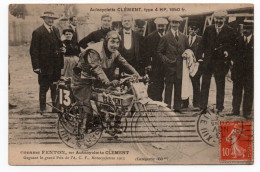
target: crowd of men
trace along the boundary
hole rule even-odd
[[[184,35],[179,29],[180,25],[183,20],[182,17],[175,15],[168,18],[157,18],[153,21],[156,25],[156,30],[148,35],[144,37],[145,22],[141,20],[134,20],[133,15],[125,14],[121,16],[122,28],[119,32],[122,39],[120,44],[119,51],[124,58],[137,70],[140,75],[144,75],[148,72],[150,79],[150,83],[148,87],[148,94],[151,99],[158,101],[163,101],[167,104],[169,108],[172,108],[172,94],[174,91],[173,106],[174,111],[180,113],[189,106],[189,99],[182,99],[182,91],[185,87],[182,82],[183,68],[184,59],[183,54],[189,48],[195,56],[195,62],[199,64],[196,74],[190,77],[193,90],[193,110],[200,111],[200,115],[207,112],[210,86],[212,76],[214,76],[216,85],[216,114],[223,116],[225,89],[225,78],[229,70],[231,69],[233,84],[233,100],[232,104],[233,108],[231,115],[239,116],[241,103],[243,96],[243,116],[250,120],[253,103],[253,54],[254,50],[253,31],[253,21],[245,21],[243,30],[243,34],[238,34],[230,27],[225,22],[227,15],[227,11],[218,11],[213,14],[215,24],[208,26],[205,30],[202,36],[197,35],[200,27],[197,22],[190,22],[188,26],[189,35]],[[41,112],[46,111],[46,94],[49,88],[51,89],[51,95],[53,102],[55,98],[55,88],[52,83],[60,78],[61,74],[61,70],[64,66],[64,60],[62,56],[67,50],[60,38],[59,31],[53,26],[53,22],[56,18],[53,12],[45,12],[41,17],[45,23],[33,32],[30,52],[32,61],[33,71],[38,74],[38,79],[40,87],[40,91],[39,95]],[[90,44],[105,40],[106,35],[112,28],[112,17],[108,14],[101,16],[101,28],[91,33],[82,39],[78,41],[77,26],[77,17],[74,16],[69,19],[70,25],[68,32],[72,33],[72,44],[85,50]]]

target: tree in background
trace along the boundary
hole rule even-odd
[[[23,4],[10,4],[9,6],[9,10],[10,14],[18,18],[23,18],[23,20],[28,13],[26,9],[26,6]]]

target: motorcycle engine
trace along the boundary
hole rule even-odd
[[[124,127],[121,125],[127,123],[122,120],[122,119],[126,119],[123,117],[125,113],[125,109],[122,107],[115,106],[115,107],[108,104],[100,104],[99,108],[100,110],[103,123],[103,125],[105,128],[107,133],[113,136],[116,134],[117,134],[121,133]]]

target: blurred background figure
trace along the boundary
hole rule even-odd
[[[10,97],[9,100],[9,109],[13,109],[17,107],[18,106],[12,103],[10,103]],[[9,72],[9,76],[8,80],[9,78],[8,86],[10,86],[11,82],[11,77],[10,79],[11,76]],[[10,54],[8,57],[10,61]]]
[[[112,23],[112,18],[109,14],[105,14],[101,16],[101,29],[98,30],[91,33],[85,37],[81,40],[79,42],[79,46],[84,49],[86,49],[87,48],[89,43],[96,43],[104,40],[108,32],[111,31]]]
[[[233,63],[233,66],[231,72],[231,78],[233,81],[233,97],[232,106],[233,110],[231,115],[238,116],[240,115],[240,108],[242,100],[242,96],[243,98],[243,104],[242,108],[243,112],[243,116],[247,119],[251,119],[251,113],[253,104],[254,84],[254,38],[253,29],[254,25],[253,20],[246,20],[244,21],[243,30],[243,35],[238,38],[236,45],[236,53],[232,59]]]
[[[53,26],[54,20],[58,19],[53,12],[45,11],[41,17],[45,23],[32,32],[32,37],[30,51],[31,58],[33,70],[38,76],[38,82],[40,86],[39,93],[40,107],[40,111],[42,115],[46,110],[46,95],[50,87],[51,92],[51,96],[53,104],[55,107],[56,88],[53,82],[59,81],[61,74],[61,70],[63,67],[63,53],[67,50],[63,46],[60,37],[59,30]]]
[[[164,18],[157,18],[153,21],[156,25],[156,30],[148,35],[146,39],[145,38],[146,48],[146,52],[147,52],[146,56],[147,60],[147,64],[146,69],[149,71],[150,83],[148,87],[148,94],[150,98],[156,101],[162,101],[162,95],[164,88],[164,69],[163,64],[160,58],[157,53],[157,48],[161,37],[165,35],[168,22],[168,20]]]
[[[63,33],[65,40],[62,41],[63,45],[66,49],[66,51],[64,54],[64,67],[63,67],[61,75],[67,77],[72,77],[73,68],[75,67],[79,60],[79,57],[80,49],[78,45],[75,41],[75,39],[73,42],[74,33],[73,35],[74,31],[71,29],[65,29],[64,28]]]
[[[147,53],[146,49],[145,36],[146,22],[144,20],[138,19],[135,22],[135,33],[136,31],[139,35],[139,49],[140,53],[138,54],[140,54],[139,69],[139,74],[142,76],[146,75],[145,74],[146,60],[146,53]]]
[[[77,44],[78,44],[78,36],[77,27],[78,21],[76,16],[73,16],[69,18],[69,23],[70,21],[69,28],[73,30],[73,34],[72,41]]]

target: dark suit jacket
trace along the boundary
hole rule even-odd
[[[242,79],[244,77],[253,77],[254,65],[254,39],[252,35],[250,42],[246,45],[243,36],[239,36],[236,43],[236,50],[233,58],[232,59],[234,63],[233,65],[232,72],[232,79],[235,80],[237,79],[238,81]]]
[[[157,50],[159,42],[161,38],[158,33],[158,31],[154,31],[147,36],[145,40],[146,48],[146,54],[145,54],[147,61],[146,59],[146,64],[148,65],[152,65],[153,68],[157,68],[157,67],[161,66],[162,62],[159,56],[158,55]]]
[[[211,25],[207,27],[202,37],[201,44],[199,45],[199,49],[198,58],[202,58],[202,54],[204,53],[204,57],[202,65],[204,69],[208,70],[212,68],[213,66],[217,66],[216,70],[220,71],[227,70],[225,69],[229,67],[228,62],[233,55],[234,51],[235,39],[235,33],[232,28],[228,26],[225,24],[221,30],[221,32],[217,35],[215,27],[215,25]],[[224,56],[224,51],[227,51],[229,55],[227,59]]]
[[[198,35],[197,35],[195,40],[191,46],[189,44],[189,50],[190,48],[193,52],[196,58],[197,61],[199,59],[198,56],[199,45],[202,39],[202,37]],[[189,43],[189,36],[187,36],[188,41]]]
[[[40,26],[40,27],[33,31],[32,36],[31,44],[30,48],[30,52],[32,64],[33,69],[41,69],[41,74],[52,74],[54,70],[59,70],[64,67],[63,66],[64,62],[63,61],[63,55],[61,54],[57,54],[55,50],[59,50],[62,45],[62,41],[61,43],[59,32],[57,28],[53,27],[53,31],[55,35],[55,40],[54,42],[51,35],[47,30],[44,25]]]
[[[181,56],[183,53],[188,47],[188,41],[186,36],[180,32],[179,31],[178,41],[176,40],[171,31],[170,29],[161,39],[158,45],[157,52],[159,56],[163,62],[165,67],[166,67],[166,71],[165,75],[167,76],[171,76],[172,75],[176,72],[177,76],[177,78],[181,79],[182,77],[183,59]]]
[[[140,48],[139,44],[140,38],[137,32],[136,32],[132,30],[131,29],[132,33],[132,44],[134,47],[135,57],[134,57],[137,62],[141,60],[140,57],[140,51],[139,47]],[[119,32],[119,33],[121,37],[121,42],[119,47],[119,51],[125,59],[123,52],[122,54],[123,50],[124,42],[124,37],[123,30],[122,30],[120,31]],[[127,58],[126,60],[128,60]]]

